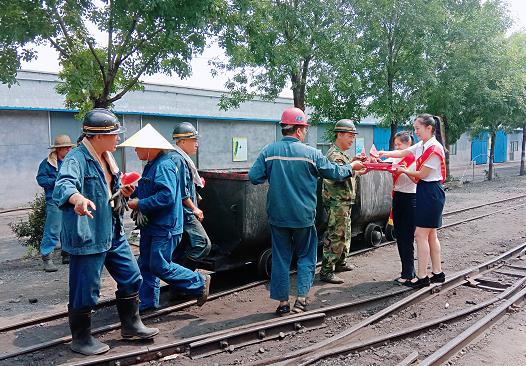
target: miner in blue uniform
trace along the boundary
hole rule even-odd
[[[271,231],[272,251],[272,266],[270,288],[270,298],[280,301],[276,312],[279,316],[290,312],[289,298],[290,284],[290,266],[293,255],[297,256],[297,298],[292,310],[296,312],[304,312],[307,307],[307,296],[312,284],[315,272],[318,240],[315,225],[317,197],[317,177],[335,180],[344,180],[351,177],[353,169],[363,169],[363,165],[357,161],[347,165],[339,165],[331,162],[318,150],[303,143],[307,133],[308,126],[307,119],[303,111],[297,108],[287,108],[281,116],[282,140],[268,145],[263,149],[249,172],[249,178],[253,184],[261,184],[268,180],[267,211]]]
[[[40,252],[43,262],[43,269],[47,272],[56,272],[57,268],[52,261],[51,254],[60,240],[60,234],[62,226],[62,212],[51,198],[59,170],[65,157],[74,145],[68,135],[57,135],[54,139],[54,144],[50,147],[50,151],[47,158],[40,163],[36,179],[39,185],[44,189],[46,202],[46,216],[43,237],[40,246]],[[62,263],[66,265],[69,261],[68,254],[62,250]]]
[[[211,242],[202,224],[204,217],[204,213],[198,206],[198,195],[195,188],[204,186],[203,182],[191,157],[197,153],[198,145],[198,132],[190,122],[183,122],[176,125],[173,132],[172,137],[176,141],[175,150],[171,155],[181,174],[182,201],[184,214],[184,234],[182,244],[185,244],[174,253],[174,258],[179,262],[187,266],[196,266],[196,261],[204,258],[209,254],[211,247]]]
[[[134,210],[133,216],[141,231],[139,266],[144,280],[140,290],[141,310],[147,310],[159,307],[160,279],[188,295],[195,296],[200,307],[207,301],[210,283],[210,275],[192,271],[187,268],[172,262],[172,255],[174,250],[180,242],[183,230],[183,211],[180,186],[178,180],[180,174],[174,162],[166,151],[175,149],[172,145],[150,125],[148,124],[119,146],[134,147],[139,159],[147,162],[133,199],[129,201],[129,207]]]
[[[64,158],[53,192],[53,199],[63,212],[62,246],[70,255],[69,288],[69,323],[72,335],[71,350],[87,355],[99,354],[107,351],[110,347],[91,336],[91,313],[99,298],[102,268],[105,267],[117,283],[116,300],[118,313],[122,324],[121,334],[124,339],[145,339],[153,337],[158,333],[158,329],[145,327],[140,319],[138,293],[142,280],[139,268],[126,239],[123,224],[123,202],[133,191],[133,187],[122,187],[120,183],[120,173],[111,152],[115,151],[119,139],[118,134],[124,131],[115,115],[106,109],[96,108],[86,113],[82,127],[83,140]]]

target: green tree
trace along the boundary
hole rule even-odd
[[[340,78],[341,65],[334,67],[334,61],[346,55],[355,55],[354,45],[355,35],[353,25],[356,15],[352,5],[343,0],[233,0],[230,4],[228,15],[218,40],[228,58],[227,62],[215,61],[216,72],[234,71],[235,75],[225,85],[230,94],[222,99],[221,105],[224,109],[235,107],[259,94],[266,100],[274,100],[286,86],[292,89],[295,106],[304,110],[307,100],[317,107],[331,105],[340,107],[346,113],[358,113],[359,107],[358,98],[349,98],[347,93],[341,95],[345,100],[338,104],[333,102],[338,98],[333,94],[329,76]],[[344,77],[350,86],[357,85],[355,76],[348,72]],[[326,113],[330,108],[321,109],[322,113]]]
[[[139,77],[156,73],[175,74],[184,77],[191,73],[190,62],[192,55],[203,51],[208,30],[216,17],[222,10],[222,0],[183,0],[175,2],[166,0],[152,1],[139,0],[77,1],[65,0],[43,1],[13,0],[9,2],[10,13],[7,17],[10,24],[16,25],[15,30],[4,29],[8,33],[2,36],[2,46],[17,54],[9,57],[17,67],[21,58],[31,59],[37,56],[31,50],[29,42],[49,44],[60,53],[60,62],[63,67],[59,77],[65,82],[57,90],[66,96],[67,106],[84,110],[94,107],[108,107],[121,98],[129,91],[138,88]],[[3,80],[12,81],[16,70],[11,66]],[[102,37],[106,42],[96,42]]]
[[[509,99],[512,106],[510,113],[507,119],[508,127],[512,130],[519,128],[522,129],[521,160],[520,169],[520,176],[526,175],[526,87],[526,34],[522,33],[513,33],[508,40],[508,54],[511,59],[510,71],[513,75],[514,89],[513,97]]]
[[[360,44],[363,52],[367,55],[365,62],[363,80],[367,80],[368,112],[381,118],[384,124],[390,127],[391,131],[390,145],[392,149],[393,139],[399,125],[407,120],[421,106],[424,88],[430,76],[430,59],[426,56],[430,34],[434,31],[431,27],[431,21],[434,15],[434,2],[425,0],[361,0],[357,9],[357,18],[362,35]]]
[[[492,53],[496,37],[501,37],[509,25],[509,20],[501,3],[496,1],[482,3],[478,0],[470,0],[459,2],[455,0],[444,0],[436,4],[433,20],[433,31],[427,53],[432,61],[433,73],[434,77],[429,79],[425,89],[425,105],[423,109],[432,114],[441,116],[445,129],[446,140],[448,144],[454,144],[462,134],[470,129],[475,123],[475,108],[477,101],[470,98],[475,96],[471,90],[481,87],[479,83],[483,76],[481,70],[493,60]],[[446,156],[447,169],[449,173],[449,155]]]
[[[10,86],[16,83],[16,74],[17,70],[20,66],[22,60],[29,61],[35,57],[32,41],[38,44],[42,42],[42,39],[50,35],[52,31],[50,26],[45,20],[45,14],[35,1],[29,0],[0,0],[0,82],[4,83]]]

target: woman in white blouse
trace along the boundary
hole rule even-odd
[[[405,284],[410,281],[415,277],[414,256],[415,215],[416,199],[416,183],[406,174],[395,172],[393,176],[392,216],[397,246],[401,262],[402,270],[400,276],[395,281],[400,284]],[[412,136],[406,131],[401,131],[394,135],[394,146],[397,151],[409,148],[413,142]],[[415,171],[416,158],[411,154],[403,158],[392,158],[385,160],[397,164],[402,165],[411,171]]]
[[[436,230],[442,225],[442,213],[445,202],[445,194],[441,183],[446,179],[444,149],[435,137],[435,131],[440,125],[440,121],[437,117],[427,114],[423,114],[416,117],[413,124],[416,136],[420,139],[420,142],[406,149],[397,151],[380,151],[378,155],[395,158],[404,158],[413,154],[416,160],[416,170],[412,171],[402,165],[397,171],[417,180],[415,222],[416,226],[415,237],[417,244],[418,266],[417,277],[405,284],[414,287],[425,287],[434,282],[445,282],[445,275],[441,267],[441,249]],[[432,269],[432,277],[427,276],[428,259],[431,257]]]

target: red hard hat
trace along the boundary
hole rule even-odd
[[[307,118],[304,112],[300,109],[295,107],[291,107],[283,111],[281,118],[280,124],[285,125],[291,125],[308,126],[307,119]]]

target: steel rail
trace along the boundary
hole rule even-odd
[[[526,287],[485,316],[449,342],[419,363],[419,366],[430,366],[439,365],[445,362],[479,335],[491,326],[506,313],[509,308],[515,305],[519,302],[524,302],[526,295]]]
[[[520,195],[508,198],[502,200],[498,200],[486,203],[455,210],[446,212],[443,213],[443,216],[447,216],[467,211],[487,206],[506,202],[518,199],[525,198],[526,194],[522,194],[524,195]]]
[[[270,365],[290,359],[294,359],[310,353],[317,352],[350,335],[357,332],[363,328],[380,320],[397,310],[405,308],[411,304],[424,298],[432,296],[441,289],[448,289],[456,286],[464,282],[466,278],[470,278],[474,275],[490,270],[506,259],[522,253],[526,247],[526,243],[522,243],[493,259],[474,267],[458,272],[450,277],[446,278],[446,282],[440,285],[435,284],[417,291],[398,302],[389,306],[374,314],[348,329],[332,337],[308,347],[277,357],[270,358],[252,363],[249,365],[254,366]]]
[[[499,213],[504,212],[508,212],[514,209],[525,206],[526,204],[526,203],[522,203],[522,204],[517,205],[503,209],[491,212],[486,214],[480,215],[466,219],[444,225],[440,228],[438,229],[443,229],[462,224],[472,221],[476,220]]]
[[[213,338],[217,343],[221,343],[221,348],[233,350],[239,339],[248,334],[255,333],[255,337],[265,339],[284,338],[286,328],[290,328],[294,330],[305,328],[316,328],[321,326],[326,314],[321,312],[314,314],[299,314],[293,317],[278,318],[274,318],[269,321],[263,321],[206,334],[199,335],[164,344],[146,346],[134,351],[118,354],[112,354],[90,358],[84,358],[80,360],[74,360],[63,365],[77,366],[114,365],[128,365],[155,360],[160,360],[173,354],[184,352],[187,347],[192,344],[197,344],[201,341]]]
[[[70,335],[37,344],[17,350],[17,351],[0,355],[0,360],[3,360],[50,347],[71,341],[72,337]],[[142,320],[148,319],[167,314],[190,307],[196,304],[196,300],[192,300],[186,302],[160,309],[141,316]],[[238,291],[242,291],[251,288],[256,287],[267,282],[266,280],[264,281],[258,281],[214,294],[209,296],[208,301],[211,301]],[[91,333],[96,334],[118,329],[121,327],[121,323],[114,323],[93,329]]]
[[[62,311],[54,314],[26,320],[5,326],[0,327],[0,332],[16,329],[48,321],[51,321],[67,315],[67,311]],[[0,355],[0,360],[35,351],[59,344],[67,342],[71,340],[71,336],[68,336],[46,342],[22,349],[18,352],[4,355]],[[141,317],[144,319],[170,313],[194,305],[195,301],[188,302],[165,308]],[[478,219],[525,205],[526,203],[520,205],[482,215],[446,225],[438,230]],[[390,241],[374,247],[364,249],[350,253],[350,255],[357,255],[391,244],[396,243],[396,241]],[[107,326],[94,329],[93,334],[99,333],[120,328],[120,323],[115,323]],[[100,308],[114,304],[115,299],[109,299],[98,304],[96,308]],[[464,209],[457,211],[463,211],[502,202],[500,201],[493,202]],[[245,289],[241,287],[226,291],[221,296],[227,295],[229,293]],[[267,282],[266,280],[247,285],[250,288]],[[515,199],[522,198],[522,196],[515,196],[501,201],[509,201]],[[212,295],[209,300],[216,299]]]
[[[62,318],[67,316],[67,310],[62,310],[54,313],[9,324],[0,327],[0,333],[3,332],[18,329],[29,326],[47,322]],[[502,200],[487,203],[449,212],[443,214],[443,216],[459,213],[486,206],[526,197],[526,194]],[[506,211],[525,205],[526,203],[520,205],[486,214],[449,224],[444,225],[438,230],[455,226],[482,218],[498,213]],[[349,256],[353,256],[368,252],[381,247],[396,243],[396,241],[388,241],[373,247],[361,249],[350,253]],[[100,302],[95,306],[95,309],[103,308],[107,306],[111,306],[115,304],[115,298],[111,298]],[[22,210],[25,210],[21,208],[19,209],[15,209],[4,211],[0,211],[0,213]]]
[[[153,360],[173,354],[184,352],[187,347],[191,356],[196,355],[200,355],[206,352],[208,355],[220,352],[224,350],[220,341],[235,337],[235,333],[244,330],[246,334],[250,328],[268,326],[285,319],[292,322],[296,322],[304,316],[318,316],[321,314],[335,314],[363,305],[399,295],[410,290],[409,288],[401,288],[396,291],[362,299],[358,299],[354,301],[308,311],[303,313],[291,315],[285,318],[274,318],[260,322],[244,325],[239,327],[226,329],[208,334],[204,334],[185,339],[179,339],[172,342],[142,348],[131,353],[125,353],[98,357],[97,359],[93,359],[87,360],[79,365],[85,366],[92,365],[112,365],[116,362],[120,362],[121,365],[129,365],[148,360]],[[257,337],[261,341],[265,341],[271,338],[265,337],[261,337],[258,332]],[[215,349],[211,351],[209,346],[215,344]],[[201,351],[200,347],[206,347],[205,351]],[[256,342],[245,342],[245,344],[252,344]]]
[[[384,335],[377,336],[364,341],[360,341],[328,349],[306,357],[299,360],[290,360],[282,365],[306,366],[325,358],[339,354],[362,349],[398,339],[420,332],[425,331],[444,323],[456,320],[483,309],[500,301],[507,299],[515,294],[519,291],[519,294],[524,293],[526,289],[521,289],[526,282],[526,276],[508,288],[505,292],[474,306],[456,311],[443,317],[432,319],[423,323],[405,329],[401,331],[397,331]],[[349,340],[347,337],[345,341]]]

